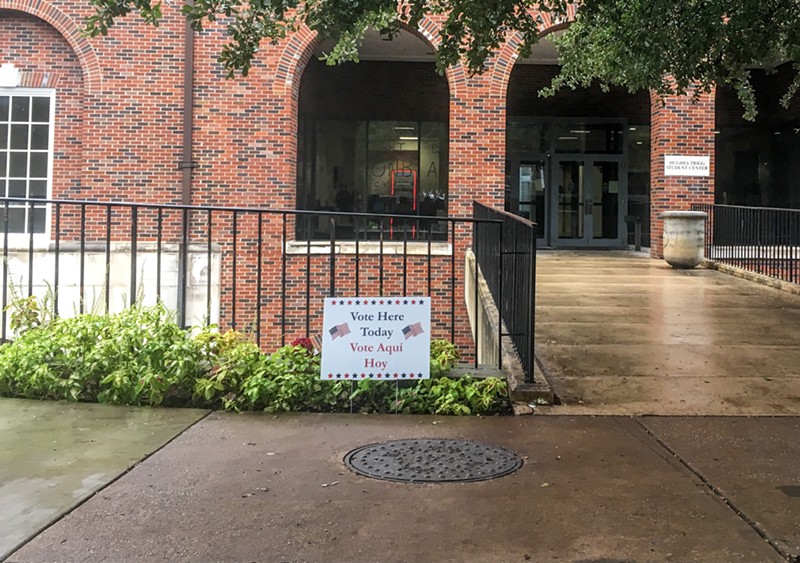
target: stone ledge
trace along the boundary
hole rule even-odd
[[[359,241],[358,248],[358,255],[384,255],[401,256],[405,253],[409,256],[451,256],[453,252],[452,245],[446,242],[434,241],[429,245],[427,241],[384,241],[382,245],[379,241],[371,240],[367,241]],[[287,255],[331,255],[330,241],[287,241],[284,248]],[[334,245],[334,253],[338,255],[356,255],[356,242],[352,240],[337,240]]]
[[[753,272],[725,264],[719,263],[709,260],[705,260],[703,267],[721,272],[738,278],[743,279],[796,295],[800,295],[800,285]]]
[[[547,379],[536,361],[534,363],[533,383],[526,382],[524,371],[517,351],[510,337],[506,336],[501,339],[500,344],[502,363],[502,371],[496,366],[486,366],[503,374],[508,384],[509,398],[513,406],[518,403],[529,404],[549,405],[554,402],[555,396]],[[499,313],[482,273],[478,278],[478,290],[480,304],[483,308],[490,325],[490,332],[495,339],[500,330],[498,323]],[[473,276],[476,265],[475,257],[470,250],[466,254],[466,270]],[[479,317],[478,311],[475,311],[475,318]],[[514,409],[516,414],[519,409]]]
[[[462,363],[453,368],[450,372],[451,377],[457,377],[455,378],[469,376],[478,379],[485,379],[489,377],[495,377],[501,379],[506,379],[506,374],[495,366],[481,364],[476,368],[471,364]]]
[[[533,383],[528,383],[523,380],[516,378],[509,380],[509,393],[513,403],[523,403],[529,405],[553,405],[555,401],[555,395],[547,379],[536,362],[535,367]]]

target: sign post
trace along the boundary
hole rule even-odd
[[[428,297],[413,296],[409,297],[392,297],[326,298],[324,304],[321,368],[321,380],[360,380],[364,379],[385,380],[426,379],[430,377],[430,301]]]

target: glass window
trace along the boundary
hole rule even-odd
[[[447,212],[447,146],[448,136],[446,123],[394,121],[303,121],[300,125],[298,140],[298,208],[350,212],[445,216]],[[315,225],[313,219],[298,224],[298,237],[328,238],[328,225]],[[337,239],[356,236],[355,222],[339,219],[337,223]],[[396,233],[398,222],[393,222],[393,229]]]
[[[23,177],[27,176],[28,158],[29,154],[26,152],[10,152],[9,157],[8,177]]]
[[[27,197],[27,182],[24,180],[12,180],[14,179],[8,181],[8,197],[23,198]]]
[[[644,246],[649,246],[650,212],[650,204],[649,200],[650,192],[650,136],[651,130],[649,125],[629,125],[627,134],[628,154],[628,202],[627,213],[629,217],[628,224],[628,243],[635,244],[635,217],[641,224],[642,242]]]
[[[44,199],[48,195],[50,180],[50,160],[52,156],[51,139],[53,94],[45,90],[6,89],[0,88],[0,197],[35,199]],[[43,204],[18,202],[9,202],[7,214],[4,204],[0,214],[0,234],[7,228],[9,233],[45,233],[47,221],[47,206]]]
[[[447,126],[443,123],[422,123],[420,139],[419,206],[418,211],[420,215],[447,216],[448,157]]]
[[[49,123],[50,119],[50,97],[32,97],[32,122]]]
[[[28,150],[28,134],[29,126],[26,124],[11,124],[10,147],[12,149],[17,149]]]
[[[8,229],[10,233],[21,233],[26,232],[27,221],[26,220],[26,208],[13,206],[8,209]],[[0,219],[4,219],[3,215],[5,215],[5,209],[0,210]]]
[[[507,150],[511,152],[523,152],[527,154],[543,154],[548,151],[545,133],[545,127],[543,123],[537,122],[512,122],[508,122],[507,131]]]
[[[622,154],[623,152],[623,130],[621,124],[593,124],[589,125],[579,124],[559,125],[554,128],[555,144],[555,152],[560,153]]]
[[[419,174],[418,162],[420,143],[418,124],[413,122],[387,122],[370,122],[369,127],[369,141],[368,162],[369,194],[368,211],[383,213],[416,214]]]
[[[31,125],[31,143],[30,148],[33,150],[47,150],[49,146],[49,125]]]
[[[30,104],[30,96],[11,96],[11,120],[14,122],[29,122]]]

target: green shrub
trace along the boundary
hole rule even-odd
[[[192,399],[195,406],[220,407],[230,410],[238,410],[243,404],[248,411],[258,408],[252,391],[247,395],[243,395],[245,383],[249,378],[263,378],[266,368],[267,359],[249,336],[233,330],[220,334],[214,326],[205,328],[195,337],[195,341],[199,344],[204,364],[203,374],[194,383]],[[254,402],[248,402],[248,397],[252,398]]]
[[[414,386],[401,389],[396,398],[390,397],[390,410],[412,414],[421,414],[426,413],[446,415],[495,414],[503,412],[507,409],[507,387],[505,382],[497,378],[476,379],[469,376],[459,378],[441,377],[420,381]]]
[[[106,317],[109,321],[94,350],[88,353],[95,366],[107,374],[100,382],[98,401],[129,405],[146,404],[155,405],[184,403],[190,394],[194,381],[200,377],[208,367],[203,364],[199,343],[175,323],[172,315],[162,304],[150,307],[134,306],[118,314]]]
[[[445,340],[432,340],[430,344],[431,366],[431,377],[446,376],[454,366],[460,357],[458,350],[453,343]]]
[[[70,318],[59,318],[23,331],[15,341],[0,347],[0,393],[11,396],[105,402],[117,404],[140,405],[182,404],[191,393],[191,386],[202,370],[200,350],[189,334],[172,321],[170,313],[161,305],[149,307],[135,306],[113,315],[85,314]]]
[[[138,405],[191,406],[232,410],[339,412],[385,412],[452,414],[493,414],[507,411],[507,390],[505,382],[495,378],[479,380],[468,377],[454,379],[447,376],[459,357],[454,344],[439,340],[431,341],[431,380],[386,383],[372,380],[328,382],[320,380],[320,357],[305,338],[265,356],[249,335],[234,331],[220,333],[214,325],[193,331],[180,328],[164,305],[132,307],[113,315],[84,314],[73,318],[53,318],[44,314],[34,298],[14,301],[15,328],[20,336],[13,342],[0,346],[0,396]]]

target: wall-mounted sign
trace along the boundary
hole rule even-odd
[[[426,296],[393,297],[325,298],[324,305],[321,368],[321,380],[353,380],[370,379],[381,380],[426,379],[430,377],[430,301]]]
[[[692,156],[670,155],[665,155],[664,172],[666,176],[710,176],[710,156]]]

